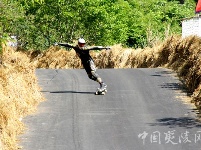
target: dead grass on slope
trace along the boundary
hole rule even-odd
[[[39,88],[37,84],[37,78],[36,80],[34,69],[36,68],[30,63],[30,59],[23,53],[21,52],[16,52],[9,48],[4,47],[3,51],[3,55],[2,57],[3,61],[0,67],[0,127],[1,133],[0,137],[4,147],[4,150],[15,150],[19,148],[18,143],[17,145],[18,139],[18,135],[24,131],[25,125],[21,122],[22,118],[29,114],[34,112],[38,103],[44,99],[40,92]]]
[[[176,71],[187,87],[188,91],[192,93],[193,101],[198,108],[201,109],[201,73],[200,69],[201,65],[201,57],[200,59],[201,53],[201,38],[194,36],[183,39],[179,38],[171,38],[168,40],[172,43],[168,46],[169,45],[164,45],[170,52],[169,54],[168,61],[166,64],[166,66],[171,68]]]
[[[153,54],[151,58],[153,59],[152,63],[148,63],[143,67],[165,67],[170,68],[177,72],[178,75],[185,85],[190,93],[192,93],[192,102],[196,105],[199,110],[201,110],[201,73],[200,69],[201,65],[201,38],[194,36],[193,36],[183,39],[180,37],[176,36],[172,36],[163,43],[156,50],[155,48],[148,50]],[[148,55],[146,54],[142,57],[147,57]]]
[[[31,59],[32,63],[38,68],[48,68],[52,69],[57,68],[55,69],[62,68],[82,68],[81,63],[76,54],[74,51],[67,51],[63,49],[63,50],[58,47],[53,47],[52,45],[47,51],[41,52],[32,51],[28,54]]]

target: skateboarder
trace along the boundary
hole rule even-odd
[[[78,40],[78,44],[75,46],[69,45],[71,44],[63,43],[55,43],[55,45],[58,45],[70,48],[73,48],[78,56],[81,60],[83,66],[87,73],[89,78],[93,80],[98,82],[100,85],[100,91],[106,90],[107,85],[103,82],[101,78],[96,72],[96,68],[93,60],[91,56],[89,51],[92,50],[101,50],[105,49],[107,50],[111,48],[107,47],[99,46],[90,47],[92,48],[87,48],[85,45],[86,43],[84,39],[83,38],[79,38]]]

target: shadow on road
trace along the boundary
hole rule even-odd
[[[150,76],[162,77],[166,77],[164,76],[172,74],[175,72],[171,71],[160,71],[158,72],[154,72],[156,73]]]
[[[160,85],[159,86],[164,89],[176,90],[180,90],[188,95],[188,96],[192,94],[192,93],[189,92],[186,87],[182,82],[181,80],[180,82],[176,82],[164,83]],[[151,75],[151,76],[156,77],[165,77],[167,75],[174,74],[174,71],[163,71],[159,72],[154,72],[156,73]]]
[[[158,85],[162,88],[174,90],[184,90],[184,87],[179,83],[165,83],[161,85]]]
[[[195,128],[193,127],[201,128],[201,122],[196,119],[189,117],[181,117],[179,118],[164,118],[155,120],[158,122],[154,123],[149,123],[149,125],[154,126],[168,126],[170,128],[181,127],[190,129],[188,128]]]
[[[72,93],[85,94],[94,94],[96,92],[89,92],[75,91],[40,91],[42,92],[46,93],[44,92],[51,93],[68,93],[72,94]]]

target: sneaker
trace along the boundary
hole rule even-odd
[[[101,90],[106,89],[107,85],[103,82],[100,84],[100,88]]]

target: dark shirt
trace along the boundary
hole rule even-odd
[[[89,61],[89,60],[93,60],[91,56],[90,55],[90,51],[89,53],[90,49],[89,51],[85,46],[84,48],[80,48],[77,46],[72,49],[74,49],[76,53],[79,57],[83,63]]]
[[[85,63],[90,60],[93,60],[91,56],[90,57],[90,52],[88,51],[93,50],[97,50],[108,49],[106,48],[101,46],[97,46],[89,48],[85,47],[80,47],[77,45],[78,46],[73,46],[66,43],[58,43],[58,45],[64,46],[69,48],[73,48],[74,49],[76,53],[79,57],[81,59],[82,63]]]

